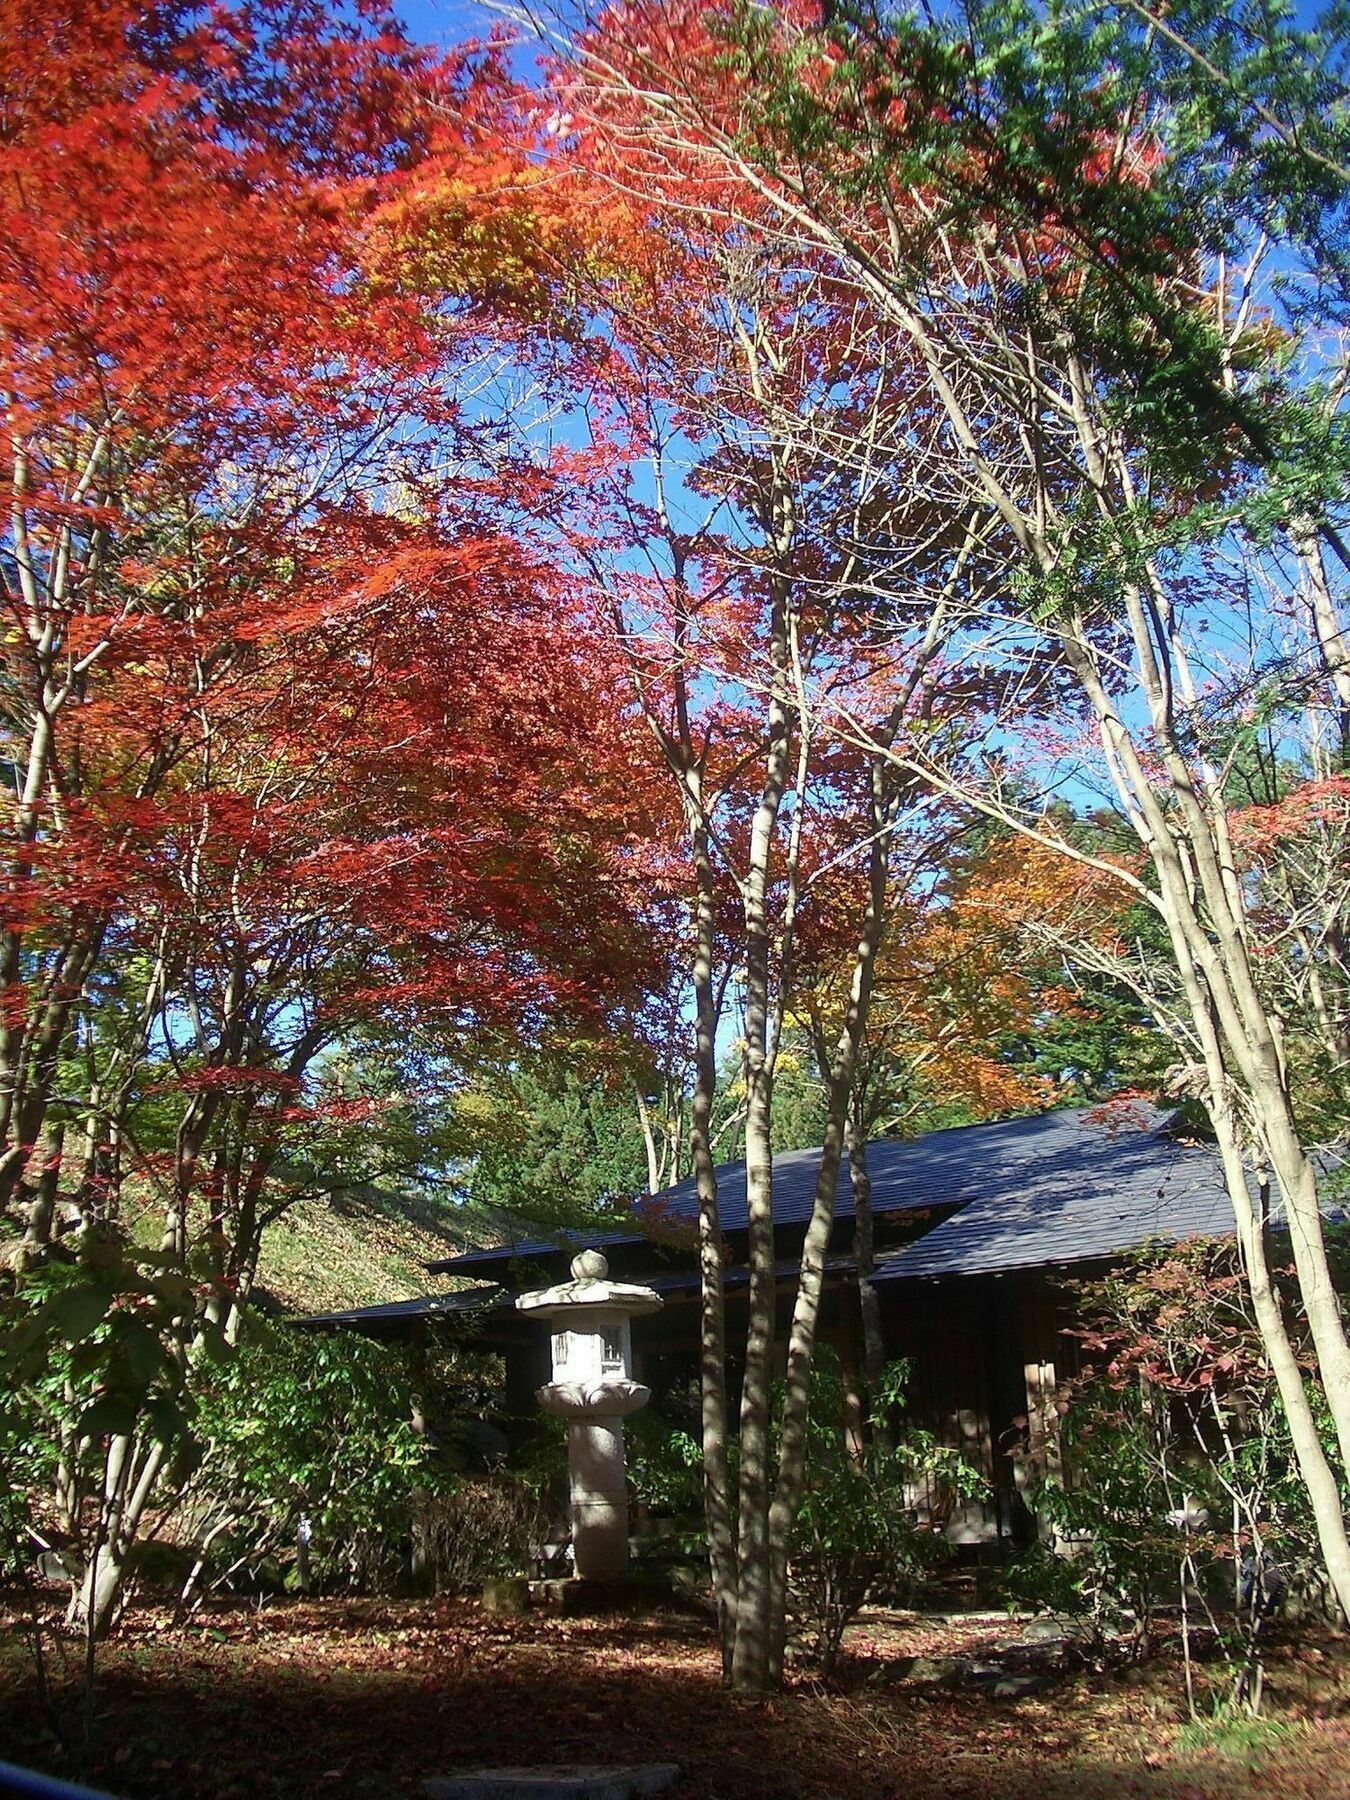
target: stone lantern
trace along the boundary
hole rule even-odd
[[[571,1282],[517,1296],[516,1308],[552,1323],[552,1381],[536,1391],[543,1409],[569,1420],[570,1506],[576,1576],[584,1580],[610,1580],[627,1571],[629,1551],[622,1419],[648,1402],[650,1389],[632,1380],[631,1319],[659,1309],[662,1299],[648,1287],[608,1281],[608,1262],[600,1252],[584,1251],[571,1262]]]

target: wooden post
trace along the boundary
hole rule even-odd
[[[1058,1335],[1054,1308],[1042,1285],[1027,1292],[1023,1320],[1023,1344],[1028,1456],[1017,1465],[1015,1480],[1019,1492],[1023,1491],[1033,1473],[1042,1474],[1047,1481],[1063,1482],[1063,1466],[1057,1406],[1058,1374],[1055,1357]],[[1054,1529],[1039,1513],[1036,1517],[1037,1532],[1042,1541],[1054,1545]]]
[[[428,1368],[428,1327],[425,1319],[415,1319],[408,1342],[408,1366],[410,1386],[410,1423],[414,1434],[420,1438],[426,1435],[429,1379]],[[429,1493],[419,1486],[411,1496],[410,1534],[411,1538],[410,1575],[415,1592],[426,1591],[432,1584],[430,1545]]]
[[[420,1437],[425,1435],[428,1377],[428,1329],[425,1319],[415,1319],[408,1342],[408,1366],[411,1394],[410,1423],[415,1434]]]

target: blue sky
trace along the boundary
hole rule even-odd
[[[402,0],[397,9],[413,36],[423,41],[441,44],[450,44],[484,32],[490,27],[493,16],[485,6],[474,4],[474,0]],[[1325,8],[1325,0],[1295,0],[1294,13],[1300,24],[1310,25]]]
[[[471,37],[485,35],[498,17],[485,6],[476,4],[471,0],[401,0],[396,9],[412,36],[420,41],[441,45],[450,45]]]

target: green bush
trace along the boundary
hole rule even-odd
[[[1160,1428],[1158,1395],[1140,1383],[1119,1392],[1111,1385],[1087,1380],[1076,1391],[1059,1433],[1061,1454],[1071,1474],[1067,1480],[1035,1478],[1027,1494],[1041,1523],[1052,1532],[1053,1545],[1034,1545],[1009,1571],[1009,1590],[1015,1598],[1090,1622],[1098,1639],[1124,1632],[1141,1652],[1148,1648],[1152,1622],[1159,1607],[1178,1598],[1181,1538],[1167,1516],[1180,1502],[1180,1490],[1164,1479],[1152,1451]],[[1195,1504],[1212,1485],[1200,1468],[1190,1470],[1188,1491]]]
[[[124,1579],[141,1556],[149,1501],[161,1510],[176,1497],[200,1459],[193,1381],[194,1365],[229,1353],[218,1324],[198,1311],[203,1271],[194,1263],[186,1275],[165,1255],[139,1248],[113,1226],[95,1225],[80,1231],[52,1255],[22,1268],[0,1294],[0,1534],[6,1559],[22,1568],[37,1543],[56,1541],[73,1582],[72,1618],[81,1616],[80,1575],[94,1564],[99,1601],[91,1626],[100,1634],[113,1624],[125,1597]],[[118,1458],[119,1480],[108,1480],[110,1458]]]
[[[790,1613],[827,1680],[832,1675],[845,1629],[869,1596],[878,1592],[891,1601],[904,1601],[947,1550],[946,1538],[920,1514],[920,1498],[940,1488],[964,1498],[979,1493],[985,1482],[956,1450],[940,1444],[933,1434],[904,1423],[902,1408],[910,1365],[899,1360],[888,1367],[872,1407],[871,1439],[859,1457],[848,1447],[844,1429],[846,1390],[836,1358],[820,1348],[813,1372],[808,1426],[806,1482],[795,1527],[788,1574]],[[901,1412],[901,1429],[890,1437],[883,1426]]]
[[[635,1505],[657,1515],[675,1520],[677,1526],[702,1532],[704,1515],[703,1462],[700,1442],[693,1434],[674,1425],[654,1409],[644,1409],[626,1419],[625,1453],[629,1490]]]
[[[196,1425],[204,1455],[184,1499],[177,1527],[199,1550],[198,1584],[295,1580],[297,1531],[302,1518],[309,1521],[312,1577],[321,1588],[381,1589],[405,1580],[410,1566],[414,1507],[454,1485],[429,1446],[411,1428],[412,1396],[404,1355],[353,1335],[307,1334],[255,1324],[234,1359],[201,1374]]]

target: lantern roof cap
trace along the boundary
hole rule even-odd
[[[519,1295],[515,1303],[519,1310],[547,1316],[582,1309],[603,1309],[630,1317],[658,1310],[664,1302],[654,1290],[641,1285],[608,1281],[608,1260],[596,1249],[580,1252],[571,1263],[571,1282]]]

